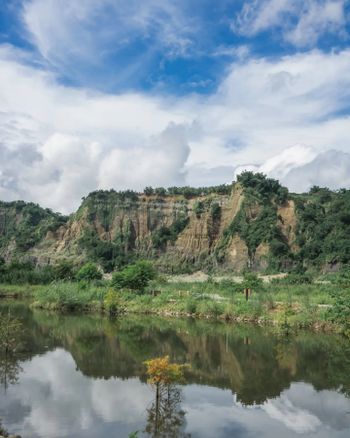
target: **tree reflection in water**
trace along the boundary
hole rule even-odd
[[[6,392],[9,386],[18,383],[19,379],[19,374],[22,370],[21,365],[20,367],[19,362],[14,356],[7,354],[3,355],[5,356],[0,356],[0,385],[6,394]]]
[[[18,376],[21,370],[16,354],[20,343],[19,339],[22,332],[22,324],[8,312],[6,315],[0,315],[0,384],[6,394],[8,386],[18,382]]]
[[[155,390],[155,399],[149,409],[147,409],[147,424],[144,431],[152,437],[157,438],[167,437],[168,438],[187,438],[191,436],[185,433],[185,411],[181,408],[182,396],[181,388],[176,383],[184,380],[183,372],[185,367],[184,365],[173,364],[169,362],[169,356],[163,357],[144,362],[147,367],[148,381]]]

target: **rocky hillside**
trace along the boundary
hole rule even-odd
[[[267,178],[260,174],[246,172],[231,186],[222,186],[202,189],[174,188],[166,190],[146,188],[145,193],[106,191],[96,191],[87,196],[76,213],[67,218],[35,205],[22,202],[0,203],[0,255],[7,261],[16,258],[29,260],[39,265],[53,264],[62,259],[71,259],[80,264],[87,259],[96,261],[108,272],[140,257],[153,259],[160,268],[168,272],[181,272],[199,269],[241,271],[245,269],[277,271],[315,266],[324,269],[336,269],[350,261],[350,190],[333,191],[315,187],[306,195],[291,194],[275,180]]]

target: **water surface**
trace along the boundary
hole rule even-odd
[[[139,436],[198,437],[214,438],[229,437],[264,437],[269,438],[308,437],[350,437],[350,344],[340,336],[302,332],[290,339],[281,338],[265,329],[201,321],[130,317],[113,320],[92,316],[59,315],[30,310],[26,304],[13,302],[10,311],[23,321],[24,331],[16,358],[9,360],[0,359],[0,417],[4,426],[12,433],[20,434],[25,438],[47,438],[128,437],[131,432],[139,431]],[[148,359],[168,354],[172,361],[190,364],[185,384],[173,388],[169,398],[156,416],[155,409],[155,393],[147,383],[143,362]],[[9,304],[2,301],[1,306],[5,310]]]

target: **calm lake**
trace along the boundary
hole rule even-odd
[[[0,310],[5,311],[10,305],[12,314],[17,316],[25,327],[16,359],[0,358],[0,418],[4,427],[13,434],[20,434],[24,438],[88,438],[126,437],[139,430],[138,437],[247,437],[285,438],[298,436],[337,438],[350,436],[350,343],[340,336],[301,332],[289,339],[278,337],[266,329],[202,321],[163,319],[152,317],[126,317],[112,320],[96,316],[57,315],[30,309],[26,304],[18,302],[7,303],[3,301],[0,305]],[[172,361],[189,364],[185,383],[172,388],[165,404],[156,409],[154,390],[148,385],[143,362],[148,359],[169,354]]]

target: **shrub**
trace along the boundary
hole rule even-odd
[[[156,277],[156,271],[151,263],[147,261],[141,260],[135,263],[128,266],[121,271],[114,273],[112,279],[111,283],[113,287],[120,289],[129,289],[141,292],[143,292],[148,285],[150,281]]]
[[[76,275],[77,280],[85,280],[90,281],[95,280],[99,280],[102,278],[102,274],[94,263],[88,262],[90,263],[87,263],[80,269]]]
[[[199,217],[200,219],[201,213],[202,215],[205,211],[205,207],[203,202],[201,201],[196,201],[193,206],[193,211],[198,219]]]
[[[58,279],[68,280],[73,278],[74,276],[74,267],[72,262],[68,260],[61,260],[53,267],[55,278]]]
[[[256,274],[252,273],[245,273],[244,276],[243,283],[243,287],[246,288],[252,289],[254,291],[259,291],[263,289],[264,288],[262,279],[257,276]]]
[[[117,313],[119,304],[119,297],[118,293],[114,290],[113,289],[109,289],[106,295],[104,300],[104,304],[110,315],[113,315]]]
[[[211,216],[214,221],[220,219],[221,215],[221,206],[216,202],[214,202],[211,206],[211,211],[210,209]]]
[[[333,322],[343,325],[345,329],[350,328],[350,289],[345,289],[335,292],[331,292],[331,294],[334,299],[334,305],[329,309],[327,313],[327,317]]]
[[[173,244],[177,240],[178,236],[185,228],[189,222],[189,218],[181,214],[169,227],[163,226],[154,232],[152,236],[152,243],[155,248],[164,248],[168,242]]]

